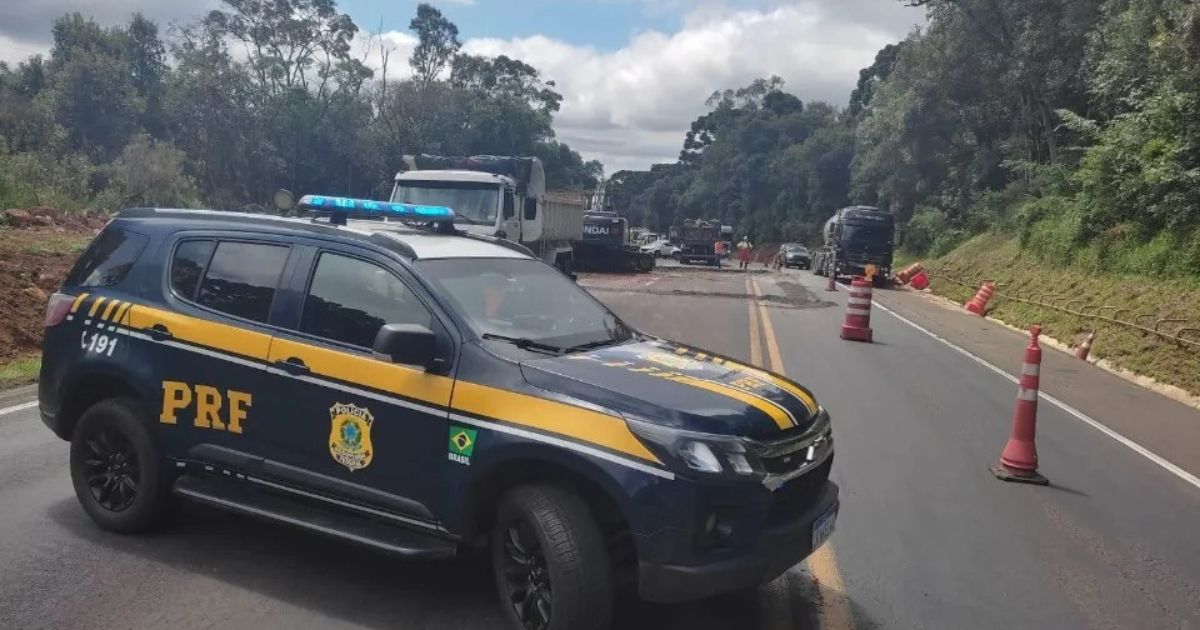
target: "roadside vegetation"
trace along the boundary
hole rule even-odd
[[[1165,277],[1153,274],[1097,272],[1082,266],[1056,264],[1024,247],[1018,238],[996,234],[988,234],[972,238],[945,256],[924,261],[932,275],[930,290],[961,305],[973,296],[982,280],[991,280],[999,283],[999,293],[1024,297],[1052,294],[1082,298],[1089,305],[1128,309],[1122,318],[1131,319],[1139,315],[1155,316],[1141,319],[1142,323],[1151,325],[1156,319],[1179,318],[1196,322],[1196,314],[1200,312],[1200,277]],[[1091,354],[1113,365],[1183,389],[1200,396],[1200,348],[1189,347],[1134,329],[1000,297],[989,303],[989,315],[1010,325],[1024,328],[1035,323],[1042,325],[1046,334],[1070,346],[1078,346],[1089,331],[1098,333]],[[1165,324],[1163,329],[1170,332],[1180,328],[1180,323]]]
[[[681,217],[715,217],[763,241],[818,240],[820,224],[837,208],[852,203],[876,204],[897,214],[900,245],[916,254],[944,255],[976,234],[997,231],[1017,238],[1021,247],[1049,264],[1089,270],[1188,278],[1200,273],[1200,4],[1180,0],[898,0],[929,11],[928,26],[879,52],[873,65],[862,70],[847,108],[802,102],[777,80],[760,80],[744,89],[713,93],[709,112],[697,119],[683,140],[680,160],[645,171],[615,173],[612,197],[616,206],[660,230]]]
[[[549,79],[516,58],[474,56],[461,52],[457,27],[432,6],[420,4],[410,26],[420,42],[409,60],[413,77],[390,81],[367,65],[403,65],[383,38],[370,36],[371,49],[364,53],[351,46],[361,29],[330,0],[289,0],[285,3],[223,0],[217,9],[193,22],[173,27],[164,38],[157,24],[136,13],[125,26],[106,28],[75,12],[53,22],[53,47],[48,58],[37,54],[12,67],[0,63],[0,209],[45,206],[68,209],[97,208],[110,211],[131,205],[207,206],[222,209],[255,209],[269,204],[275,189],[376,198],[387,194],[403,153],[538,155],[545,162],[549,188],[584,189],[594,187],[603,169],[555,139],[551,124],[562,99]]]

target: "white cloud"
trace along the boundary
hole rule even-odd
[[[624,48],[610,52],[565,43],[539,35],[505,40],[484,38],[467,40],[464,49],[474,54],[515,56],[538,68],[546,79],[553,80],[565,98],[555,123],[557,136],[587,157],[603,160],[609,173],[624,168],[645,168],[655,162],[675,160],[690,122],[705,110],[704,101],[714,90],[741,87],[756,78],[777,74],[786,80],[788,90],[806,101],[821,100],[844,106],[861,68],[870,65],[878,49],[901,38],[921,16],[913,11],[913,22],[902,26],[854,21],[841,6],[829,11],[826,4],[806,1],[764,10],[731,11],[710,7],[688,14],[680,31],[670,34],[652,31],[636,34]]]

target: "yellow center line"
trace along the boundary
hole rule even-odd
[[[838,566],[835,552],[832,542],[827,542],[813,553],[806,561],[817,583],[821,599],[818,609],[819,627],[823,630],[852,630],[854,625],[848,599]],[[751,341],[752,355],[758,343],[758,326],[756,320],[755,306],[757,305],[770,361],[769,369],[781,375],[786,375],[781,355],[774,332],[774,328],[764,302],[759,299],[763,294],[756,281],[747,278],[748,293],[754,297],[750,302],[751,326]]]
[[[762,354],[758,319],[755,308],[755,300],[748,300],[748,306],[750,329],[750,360],[751,364],[757,367],[764,367]],[[746,278],[747,295],[753,295],[753,290],[751,280]]]

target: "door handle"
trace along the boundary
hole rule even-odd
[[[165,325],[161,324],[156,324],[146,330],[146,331],[153,340],[158,341],[165,341],[173,339],[173,335]]]
[[[306,375],[310,373],[310,369],[303,360],[297,357],[290,357],[287,359],[274,362],[274,366],[292,375]]]

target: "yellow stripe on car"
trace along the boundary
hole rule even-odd
[[[75,313],[83,302],[90,294],[85,292],[78,295],[74,301],[70,310],[71,313]]]
[[[101,319],[107,321],[117,308],[119,306],[123,304],[123,302],[117,300],[113,300],[109,302],[109,304],[104,310]]]
[[[385,362],[365,356],[276,337],[271,343],[268,359],[270,363],[296,358],[304,361],[314,376],[323,376],[443,407],[449,405],[454,381],[449,378],[428,373],[419,369]]]
[[[261,360],[266,359],[271,343],[271,335],[248,330],[235,326],[213,322],[194,317],[141,305],[134,305],[129,311],[129,327],[144,331],[157,325],[164,327],[170,332],[175,340],[187,342],[240,356]]]
[[[740,389],[713,381],[701,379],[679,374],[670,374],[663,377],[670,380],[702,389],[735,399],[752,406],[770,417],[780,429],[787,429],[795,426],[795,422],[790,414],[781,406],[765,398]]]
[[[459,380],[455,385],[452,405],[455,410],[532,428],[590,443],[649,462],[661,463],[631,432],[622,418],[564,403]]]
[[[114,315],[113,320],[116,323],[121,323],[125,315],[132,305],[131,303],[125,302],[119,307],[117,311]]]
[[[101,305],[105,301],[106,297],[100,296],[95,299],[89,312],[88,317],[95,317]]]
[[[468,414],[530,428],[597,446],[641,460],[657,464],[661,463],[630,431],[622,418],[560,402],[431,374],[419,369],[388,363],[362,355],[282,338],[141,305],[133,305],[128,311],[129,327],[146,331],[156,325],[167,327],[174,339],[235,355],[273,362],[296,358],[304,361],[313,377],[333,379]]]

